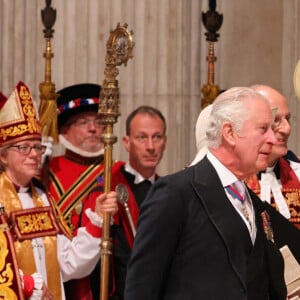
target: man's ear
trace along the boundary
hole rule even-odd
[[[236,141],[235,140],[235,132],[232,123],[228,121],[227,121],[223,123],[222,128],[222,134],[223,138],[227,143],[231,145],[235,145]]]
[[[167,149],[166,148],[167,142],[167,135],[165,135],[164,147],[163,150]]]
[[[129,136],[126,135],[125,137],[124,135],[122,139],[123,145],[127,152],[128,150],[128,153],[130,149],[130,145]]]

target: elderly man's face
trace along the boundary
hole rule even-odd
[[[272,149],[272,152],[269,159],[269,167],[273,166],[278,159],[286,154],[288,150],[288,145],[287,145],[289,137],[291,133],[291,129],[290,122],[291,114],[288,106],[287,99],[280,93],[276,90],[268,86],[256,86],[255,89],[267,99],[272,109],[275,108],[277,111],[275,116],[274,121],[273,129],[277,140]]]
[[[92,152],[96,152],[102,149],[104,145],[100,142],[100,138],[103,132],[103,127],[98,116],[96,112],[86,112],[84,113],[77,114],[71,117],[67,125],[62,131],[63,136],[73,145],[78,148],[85,151]]]
[[[291,133],[291,127],[290,122],[291,114],[286,100],[282,95],[278,94],[268,98],[272,107],[277,107],[277,112],[275,116],[273,129],[277,140],[272,149],[272,152],[270,156],[269,162],[269,166],[273,166],[276,160],[283,156],[287,154],[288,148],[288,140]]]
[[[273,122],[273,117],[269,105],[265,102],[261,100],[253,101],[250,98],[247,103],[249,109],[250,119],[245,122],[241,134],[236,135],[236,145],[234,150],[239,160],[240,169],[245,174],[251,175],[263,170],[268,166],[268,162],[272,147],[277,142],[271,126]]]

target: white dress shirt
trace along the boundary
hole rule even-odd
[[[227,168],[209,151],[208,150],[207,157],[208,159],[211,163],[215,169],[226,193],[228,198],[233,206],[241,217],[246,225],[248,229],[252,242],[253,243],[254,243],[256,236],[256,231],[255,214],[252,203],[250,195],[248,194],[249,201],[252,212],[251,221],[249,222],[244,215],[237,206],[235,202],[235,198],[230,194],[227,192],[226,187],[231,185],[235,182],[239,180],[231,171]]]

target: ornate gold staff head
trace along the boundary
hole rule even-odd
[[[107,49],[107,52],[105,60],[106,65],[104,73],[105,74],[105,78],[102,85],[102,89],[100,95],[100,100],[98,113],[100,116],[104,125],[112,125],[117,122],[117,118],[118,118],[120,114],[119,109],[120,102],[119,101],[119,91],[118,82],[116,79],[119,73],[117,67],[123,64],[126,66],[129,59],[133,57],[132,53],[134,45],[133,38],[133,32],[127,29],[128,25],[126,23],[122,27],[118,22],[116,29],[112,30],[106,45]],[[112,142],[116,142],[116,138],[111,141]]]

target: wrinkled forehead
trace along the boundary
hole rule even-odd
[[[74,115],[69,118],[69,122],[72,122],[78,120],[76,119],[85,118],[95,118],[99,117],[100,118],[98,114],[96,113],[98,112],[93,111],[90,111],[86,112],[81,112]]]

